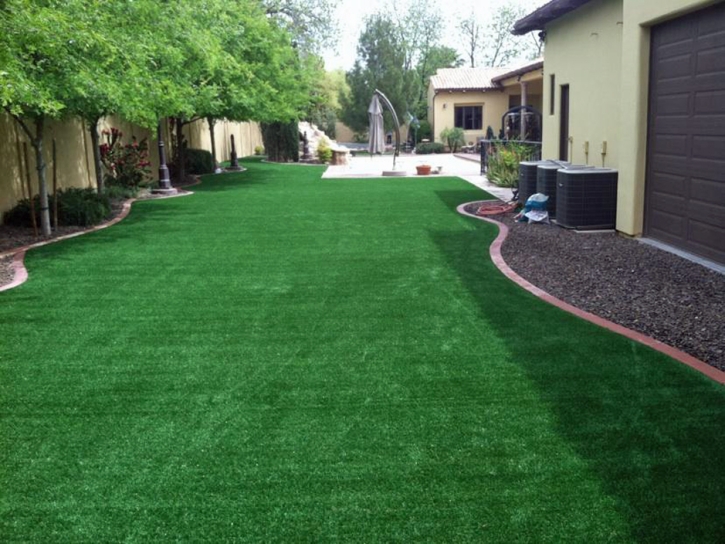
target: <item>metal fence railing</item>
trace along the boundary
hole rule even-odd
[[[508,140],[488,140],[484,139],[479,141],[477,145],[480,156],[480,171],[483,176],[487,171],[490,158],[502,150],[511,149],[514,145],[519,155],[519,159],[524,161],[531,160],[541,160],[541,149],[542,143],[538,141]]]

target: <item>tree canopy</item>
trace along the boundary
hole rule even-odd
[[[480,20],[473,12],[458,23],[458,29],[460,33],[460,40],[471,67],[487,66],[492,67],[506,66],[517,58],[525,57],[531,59],[538,57],[541,53],[542,43],[533,32],[523,36],[514,36],[511,32],[515,22],[526,14],[524,7],[512,5],[501,5],[486,21]]]
[[[459,66],[460,62],[454,49],[440,45],[440,15],[429,0],[416,0],[403,15],[378,13],[367,18],[358,42],[357,59],[352,69],[347,74],[347,80],[350,87],[350,95],[342,100],[343,106],[342,118],[354,131],[364,131],[368,124],[367,109],[374,90],[379,89],[389,98],[400,118],[409,118],[408,114],[423,119],[427,116],[426,97],[428,81],[438,68]]]
[[[99,117],[113,113],[152,129],[161,118],[227,118],[231,120],[291,121],[306,112],[311,102],[311,89],[319,70],[311,49],[322,41],[329,21],[329,0],[316,0],[311,6],[299,0],[177,0],[165,2],[156,0],[4,0],[0,5],[0,106],[14,117],[35,147],[41,146],[44,119],[76,115],[89,121],[93,131]],[[35,150],[42,204],[45,188],[43,154]],[[301,54],[299,44],[310,46]]]

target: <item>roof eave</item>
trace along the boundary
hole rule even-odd
[[[498,83],[504,80],[508,79],[512,77],[519,76],[542,69],[544,65],[544,60],[537,62],[501,75],[496,77],[492,78],[492,81]]]
[[[499,84],[495,86],[487,87],[448,87],[436,88],[434,85],[434,91],[437,92],[482,92],[494,90],[502,90],[502,88]]]
[[[516,22],[513,27],[512,34],[517,35],[522,35],[537,30],[544,30],[545,26],[551,22],[577,9],[592,0],[553,0],[526,16]]]

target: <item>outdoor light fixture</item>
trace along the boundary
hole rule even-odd
[[[158,146],[159,154],[159,186],[156,192],[173,192],[169,175],[169,171],[166,162],[165,147],[162,135],[162,127],[161,120],[159,120],[157,127]]]

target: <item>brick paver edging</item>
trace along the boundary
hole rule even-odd
[[[14,272],[14,278],[10,283],[0,286],[0,292],[14,288],[24,283],[28,278],[28,272],[24,265],[24,258],[28,250],[104,229],[116,224],[128,216],[130,212],[132,204],[138,200],[136,198],[125,201],[119,214],[111,220],[93,227],[89,229],[73,233],[48,240],[31,244],[2,253],[0,253],[0,257],[13,256],[13,261],[11,267]],[[160,199],[173,198],[191,195],[194,193],[188,191],[184,191],[173,195],[158,197]],[[188,187],[201,183],[198,179],[196,183],[183,186]]]
[[[555,306],[586,320],[645,345],[669,356],[703,374],[721,384],[725,384],[725,373],[684,352],[655,339],[580,309],[553,296],[532,284],[520,276],[507,265],[501,253],[501,247],[508,234],[508,227],[504,224],[494,220],[469,213],[464,208],[471,203],[466,203],[457,207],[457,211],[462,215],[494,224],[499,228],[499,234],[490,246],[490,257],[499,270],[510,279],[539,298]]]

